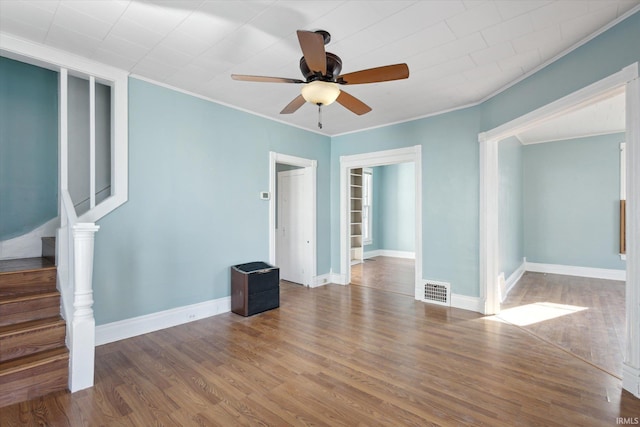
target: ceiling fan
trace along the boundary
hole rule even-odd
[[[243,81],[303,84],[300,95],[294,98],[279,114],[290,114],[298,110],[306,101],[318,105],[320,115],[321,107],[328,105],[336,101],[354,113],[360,115],[370,112],[371,108],[362,101],[340,89],[338,85],[346,85],[372,83],[404,79],[409,77],[408,65],[404,63],[371,68],[341,75],[342,61],[337,55],[325,51],[325,46],[331,39],[329,32],[323,30],[311,31],[298,30],[297,35],[303,56],[300,60],[300,68],[305,80],[289,78],[232,74],[233,79]],[[318,123],[319,128],[322,128],[321,117]]]

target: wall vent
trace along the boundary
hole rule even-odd
[[[424,283],[424,296],[423,301],[430,303],[448,306],[450,306],[450,284],[445,282],[441,282],[432,280],[429,280]]]

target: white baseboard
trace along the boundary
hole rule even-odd
[[[633,394],[636,398],[640,398],[640,370],[624,363],[623,366],[622,385],[624,389]]]
[[[330,282],[336,284],[345,285],[349,284],[348,283],[346,279],[346,275],[337,273],[330,272]]]
[[[231,311],[231,297],[224,297],[217,299],[203,302],[128,319],[97,326],[95,329],[96,334],[95,339],[96,346],[105,344],[175,326],[209,317],[219,314]]]
[[[461,309],[482,313],[484,308],[483,305],[481,297],[472,297],[464,295],[455,294],[451,293],[451,307]]]
[[[526,258],[523,258],[523,261],[519,267],[506,279],[505,284],[505,288],[504,295],[501,295],[501,302],[505,302],[504,301],[509,293],[516,284],[527,270],[526,269],[527,261],[526,263]]]
[[[566,275],[620,281],[626,281],[626,270],[619,270],[572,266],[526,262],[526,271],[544,273]]]
[[[379,250],[374,250],[366,252],[362,255],[366,259],[371,258],[379,256],[391,257],[409,259],[415,259],[415,252],[378,249]]]
[[[327,274],[320,275],[315,277],[310,287],[313,288],[325,285],[331,282],[331,273],[327,273]]]
[[[42,253],[42,242],[41,238],[47,236],[55,236],[57,228],[60,226],[59,216],[48,221],[30,232],[20,236],[0,242],[0,260],[20,258],[40,257]]]

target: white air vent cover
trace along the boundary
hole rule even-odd
[[[427,302],[441,305],[450,306],[450,284],[445,282],[441,282],[429,280],[424,283],[424,294],[423,301]]]

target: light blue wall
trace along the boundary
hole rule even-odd
[[[450,282],[454,293],[472,296],[479,296],[479,231],[478,224],[479,188],[478,184],[479,166],[478,133],[480,122],[479,108],[470,108],[442,115],[357,133],[334,137],[331,142],[331,203],[332,267],[335,272],[340,272],[340,231],[339,184],[340,156],[378,151],[418,145],[422,145],[422,176],[423,274],[425,278]]]
[[[32,230],[57,216],[58,178],[58,97],[57,84],[58,76],[55,72],[16,61],[0,57],[0,241],[21,235]]]
[[[525,146],[523,159],[524,173],[524,224],[525,252],[528,262],[615,269],[625,269],[625,263],[618,257],[620,175],[619,144],[624,141],[624,134],[616,134],[531,145]]]
[[[377,233],[373,238],[378,240],[378,249],[411,252],[415,252],[415,170],[413,162],[383,166],[375,168],[377,184],[378,197],[373,200],[374,206],[374,213],[378,216],[377,227]]]
[[[100,229],[96,236],[94,290],[96,324],[102,324],[230,295],[229,267],[235,264],[259,260],[268,261],[268,202],[259,199],[259,192],[269,189],[269,151],[318,160],[317,232],[318,274],[329,273],[329,138],[278,123],[132,78],[129,83],[129,202],[99,221]]]
[[[523,183],[523,162],[522,158],[523,148],[518,138],[512,137],[499,143],[498,149],[499,177],[499,271],[504,272],[506,279],[521,265],[525,255],[524,248]]]

